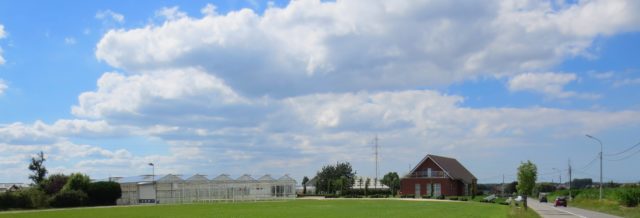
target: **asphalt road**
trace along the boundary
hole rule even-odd
[[[550,203],[539,203],[538,201],[530,199],[528,203],[529,208],[534,209],[541,217],[546,218],[561,218],[559,217],[566,218],[572,217],[589,218],[620,218],[617,216],[611,215],[593,211],[578,208],[569,206],[565,208],[566,207],[555,207]]]

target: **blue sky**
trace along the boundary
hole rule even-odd
[[[640,163],[639,147],[622,154],[609,156],[640,142],[637,132],[640,126],[640,82],[640,5],[633,1],[593,1],[489,1],[478,3],[447,1],[422,2],[334,1],[273,1],[135,1],[0,2],[0,168],[0,181],[26,182],[28,158],[40,150],[47,152],[50,172],[85,172],[94,178],[148,174],[147,162],[157,163],[159,173],[245,174],[290,174],[297,179],[313,175],[322,165],[343,161],[352,162],[359,175],[374,176],[371,140],[377,134],[381,144],[381,174],[390,171],[405,173],[427,153],[456,157],[483,182],[499,182],[504,174],[512,180],[519,162],[529,160],[537,164],[544,182],[558,177],[552,168],[564,169],[571,158],[577,178],[598,176],[597,164],[589,164],[598,153],[598,143],[583,136],[590,133],[605,142],[605,179],[623,182],[638,181],[640,176],[623,168]]]

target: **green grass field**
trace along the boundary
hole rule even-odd
[[[28,217],[79,218],[91,217],[96,218],[119,218],[136,217],[140,218],[147,217],[151,218],[174,217],[346,217],[350,218],[395,217],[505,217],[514,216],[509,206],[474,202],[437,202],[415,201],[385,200],[294,200],[281,202],[255,202],[233,203],[174,205],[144,206],[69,209],[53,211],[28,211],[16,213],[0,213],[0,217],[24,218]]]

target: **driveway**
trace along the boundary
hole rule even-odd
[[[565,208],[566,207],[555,207],[550,203],[540,203],[534,200],[530,200],[528,203],[529,208],[535,210],[541,217],[546,218],[572,218],[576,217],[585,218],[620,218],[620,217],[593,211],[578,208],[569,206]]]

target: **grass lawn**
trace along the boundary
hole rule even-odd
[[[509,206],[474,202],[444,202],[422,201],[378,200],[294,200],[281,202],[255,202],[233,203],[203,204],[175,205],[141,206],[101,208],[87,208],[50,211],[32,211],[16,213],[0,213],[0,218],[7,217],[17,218],[28,217],[48,217],[83,218],[88,217],[99,218],[103,217],[107,218],[146,217],[152,218],[173,217],[346,217],[350,218],[393,217],[516,217]]]
[[[626,207],[622,206],[616,201],[608,199],[604,199],[600,201],[596,199],[575,199],[568,203],[573,206],[585,209],[616,215],[624,217],[633,218],[640,218],[640,206],[634,207]]]

